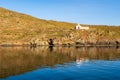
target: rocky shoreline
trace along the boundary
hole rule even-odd
[[[23,43],[1,43],[0,46],[6,47],[9,46],[29,46],[33,47],[42,46],[61,46],[65,47],[76,46],[120,46],[120,41],[99,41],[92,43],[94,42],[89,42],[89,41],[82,43],[84,42],[79,41],[73,42],[67,42],[69,43],[65,42],[61,43],[63,42],[56,42],[55,40],[51,39],[50,39],[46,41],[38,41],[40,42],[34,41]]]
[[[75,28],[77,25],[76,23],[62,22],[57,21],[49,20],[38,19],[24,14],[22,14],[12,11],[2,8],[0,8],[0,16],[1,14],[0,21],[0,35],[0,46],[30,46],[34,47],[39,46],[119,46],[120,44],[120,26],[101,25],[94,25],[80,24],[79,29]],[[85,29],[86,28],[87,26],[87,29]],[[83,29],[84,27],[84,30]]]

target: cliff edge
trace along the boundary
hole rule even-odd
[[[76,45],[78,46],[83,45],[81,46],[90,45],[120,45],[120,26],[116,26],[100,25],[89,25],[81,24],[82,27],[87,26],[90,28],[87,30],[83,30],[79,29],[79,30],[74,29],[74,28],[77,24],[75,23],[61,22],[50,20],[46,20],[40,19],[24,14],[8,10],[0,7],[0,44],[3,45],[33,45],[31,44],[40,45],[49,45],[49,40],[52,39],[54,43],[54,45],[60,45],[67,46]]]

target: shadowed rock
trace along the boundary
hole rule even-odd
[[[48,40],[49,46],[54,46],[54,42],[53,39],[50,39]]]

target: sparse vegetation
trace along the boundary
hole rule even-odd
[[[75,43],[77,41],[95,43],[99,41],[116,41],[120,42],[120,26],[115,26],[97,25],[88,25],[82,24],[82,26],[89,26],[90,28],[91,29],[87,31],[83,31],[79,30],[79,31],[74,30],[74,27],[78,24],[74,23],[61,22],[50,20],[48,20],[38,19],[31,16],[19,13],[2,8],[0,8],[0,40],[0,44],[5,43],[12,43],[27,44],[31,41],[33,40],[40,41],[39,44],[43,44],[40,42],[50,40],[48,39],[53,38],[55,42],[55,43],[60,44]]]

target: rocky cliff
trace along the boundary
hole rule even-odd
[[[68,46],[75,45],[79,46],[92,45],[120,45],[120,26],[115,26],[97,25],[90,25],[80,24],[83,26],[89,26],[90,29],[88,30],[75,30],[74,28],[77,24],[75,23],[61,22],[50,20],[46,20],[35,18],[31,16],[24,14],[19,13],[2,8],[0,8],[0,44],[3,45],[36,45],[34,46],[41,45],[49,45],[49,40],[51,39],[53,40],[53,44],[56,45]]]

